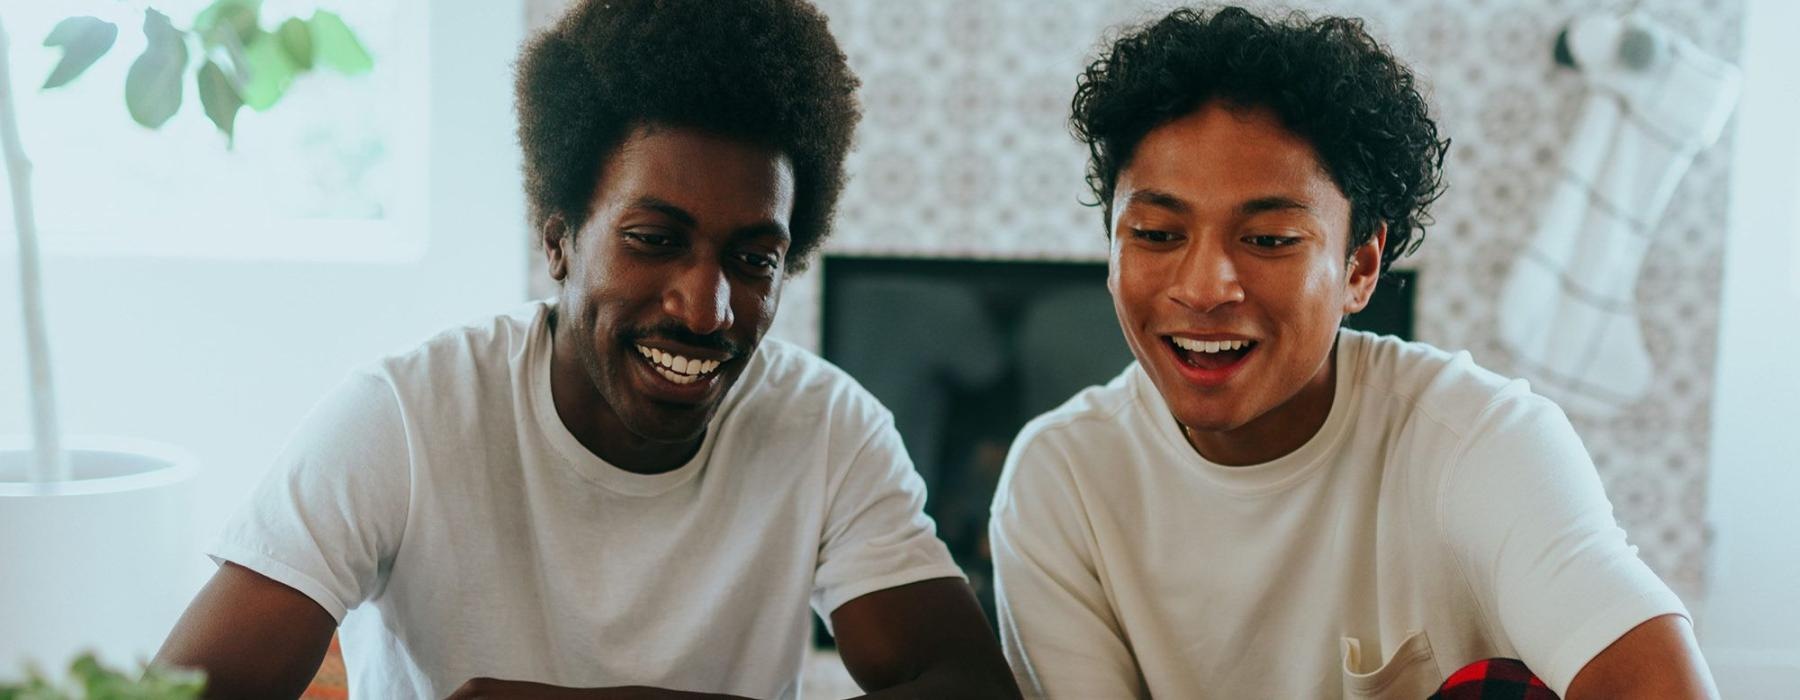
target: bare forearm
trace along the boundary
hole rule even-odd
[[[449,696],[446,700],[498,700],[506,698],[531,698],[535,700],[747,700],[740,696],[684,691],[642,686],[594,688],[568,688],[539,683],[482,678],[475,678],[466,682]]]
[[[1019,698],[1019,692],[1009,672],[1002,677],[997,677],[990,673],[982,673],[980,668],[945,668],[927,671],[915,679],[869,693],[862,697],[873,700],[933,699],[959,699]]]
[[[1593,659],[1574,678],[1567,695],[1568,700],[1589,700],[1599,698],[1675,698],[1687,700],[1718,699],[1719,694],[1687,620],[1679,615],[1664,615],[1645,622],[1628,632]]]

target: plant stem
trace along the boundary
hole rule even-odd
[[[72,476],[67,456],[61,446],[44,313],[36,226],[30,185],[31,165],[25,154],[18,131],[16,107],[10,77],[10,46],[4,27],[0,24],[0,143],[3,147],[18,238],[21,292],[26,347],[25,352],[29,374],[34,453],[33,480],[41,484],[69,480]]]

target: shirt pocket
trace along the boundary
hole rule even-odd
[[[1372,671],[1362,671],[1367,667],[1365,654],[1380,654],[1379,648],[1364,649],[1359,639],[1348,637],[1341,638],[1342,662],[1341,668],[1343,697],[1372,700],[1424,700],[1437,690],[1441,680],[1429,640],[1423,631],[1413,631],[1402,641],[1393,654]]]

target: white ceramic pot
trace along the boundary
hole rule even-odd
[[[191,521],[197,464],[186,453],[165,445],[121,438],[76,437],[67,440],[73,480],[42,484],[28,482],[32,454],[27,439],[0,438],[0,678],[16,677],[27,660],[58,674],[79,651],[95,650],[109,663],[126,664],[150,659],[195,590],[196,550]]]

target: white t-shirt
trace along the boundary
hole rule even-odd
[[[1334,402],[1320,431],[1295,452],[1265,464],[1229,467],[1208,462],[1189,446],[1161,396],[1139,365],[1030,423],[1014,444],[993,507],[991,526],[1003,642],[1026,694],[1066,698],[1230,698],[1425,697],[1461,666],[1488,657],[1520,658],[1560,694],[1592,657],[1637,624],[1665,613],[1687,614],[1680,600],[1639,560],[1615,521],[1592,463],[1562,411],[1519,381],[1510,381],[1427,345],[1343,330],[1338,337]]]
[[[471,677],[484,676],[575,686],[643,685],[760,697],[795,698],[812,627],[807,605],[822,616],[860,595],[926,579],[961,576],[922,510],[926,494],[884,407],[846,375],[814,355],[777,340],[765,339],[717,413],[695,458],[675,471],[643,476],[612,467],[584,448],[560,421],[550,395],[550,303],[540,302],[485,323],[442,333],[413,351],[383,360],[355,374],[310,413],[254,496],[208,553],[244,566],[312,597],[339,621],[352,697],[442,697]]]

